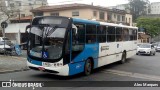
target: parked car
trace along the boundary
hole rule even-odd
[[[156,50],[158,52],[160,52],[160,44],[158,44]]]
[[[138,43],[137,46],[138,49],[140,45],[144,43]]]
[[[159,43],[152,43],[153,46],[154,44],[155,50],[157,48],[158,44]]]
[[[5,44],[6,44],[10,46],[12,45],[11,40],[10,40],[6,37],[0,37],[0,42],[4,42],[5,40]]]
[[[12,51],[12,47],[6,44],[4,46],[4,42],[0,41],[0,53],[4,53],[5,51],[10,52]]]
[[[139,47],[138,49],[137,47],[137,53],[135,54],[139,55],[143,54],[150,55],[155,55],[156,54],[156,50],[154,46],[154,45],[147,43],[143,44],[142,43]]]

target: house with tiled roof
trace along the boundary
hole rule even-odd
[[[37,8],[36,8],[30,11],[33,13],[33,16],[61,16],[72,17],[86,19],[92,20],[93,19],[99,21],[109,22],[116,23],[120,23],[130,25],[132,25],[132,15],[128,13],[124,10],[113,9],[109,9],[106,7],[90,5],[86,4],[81,4],[76,3],[72,4],[68,4],[58,5],[48,6],[44,6]]]

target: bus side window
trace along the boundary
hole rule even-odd
[[[96,43],[96,25],[86,25],[86,43]]]
[[[129,41],[130,39],[129,32],[128,28],[123,28],[123,40],[125,41]]]
[[[85,38],[85,32],[84,25],[76,24],[75,25],[76,28],[73,28],[72,31],[72,51],[82,51],[84,47],[84,44],[85,40],[84,42]]]
[[[85,42],[85,26],[82,24],[74,24],[77,28],[77,32],[75,38],[77,44],[84,44]]]
[[[116,27],[116,41],[122,41],[122,36],[123,38],[122,33],[122,27]]]
[[[107,27],[105,26],[97,26],[97,40],[99,43],[103,43],[106,42],[106,35]]]
[[[83,24],[73,24],[76,26],[77,30],[72,29],[72,35],[73,33],[72,38],[72,48],[71,46],[72,50],[72,60],[83,51],[85,42],[85,25]]]
[[[115,37],[116,33],[115,28],[114,26],[108,26],[107,35],[107,42],[115,42]]]

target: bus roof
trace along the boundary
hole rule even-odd
[[[119,27],[130,28],[134,29],[138,29],[138,27],[129,26],[120,24],[110,23],[104,22],[100,22],[100,26],[101,25],[114,26]]]
[[[94,24],[99,25],[101,24],[97,21],[84,19],[76,18],[72,18],[73,20],[73,22],[77,22],[87,24]]]
[[[112,26],[119,27],[130,28],[134,29],[138,29],[138,27],[129,26],[125,25],[117,24],[113,23],[101,22],[93,20],[82,19],[78,18],[72,18],[73,20],[73,22],[78,22],[76,23],[80,22],[78,23],[90,24],[103,25]]]

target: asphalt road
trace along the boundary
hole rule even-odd
[[[83,76],[83,74],[79,74],[71,77],[65,77],[57,76],[50,74],[37,71],[29,70],[28,71],[16,72],[0,74],[0,81],[7,81],[11,80],[18,81],[63,81],[61,80],[70,81],[160,81],[160,53],[156,53],[156,56],[146,56],[148,55],[142,56],[135,56],[127,60],[128,61],[124,64],[121,64],[117,63],[111,64],[97,69],[89,76]],[[108,90],[106,89],[113,90],[118,90],[116,89],[123,90],[159,90],[160,88],[150,87],[120,87],[122,88],[116,87],[75,87],[60,87],[62,88],[57,87],[53,87],[51,88],[36,88],[36,90],[49,90],[53,89],[64,90],[70,89],[75,90],[97,90]],[[18,90],[22,90],[22,88],[0,88],[0,90],[14,90],[12,89]],[[23,90],[27,90],[31,89],[32,90],[34,88],[23,88]]]

